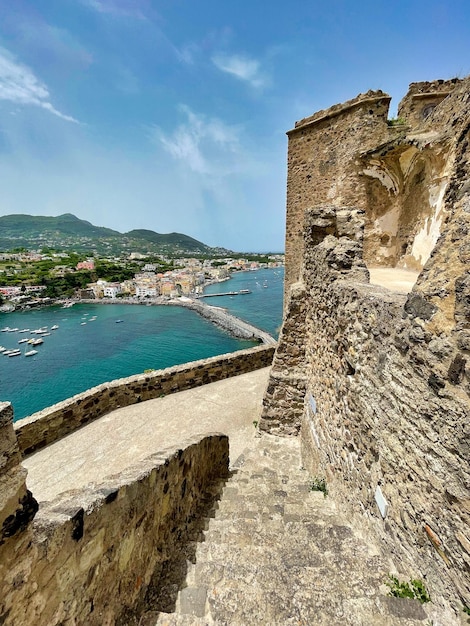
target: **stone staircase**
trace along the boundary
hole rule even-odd
[[[153,607],[141,616],[140,626],[203,625],[281,625],[422,626],[452,624],[456,622],[446,620],[437,622],[429,619],[431,605],[421,605],[418,601],[389,597],[384,582],[394,569],[392,563],[382,555],[371,540],[351,524],[330,497],[311,489],[311,479],[306,471],[300,468],[299,443],[297,439],[282,439],[266,435],[253,439],[253,444],[238,461],[229,480],[225,482],[220,499],[205,522],[205,526],[185,564],[186,580],[177,592],[176,606]]]

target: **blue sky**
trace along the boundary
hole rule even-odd
[[[428,1],[270,0],[196,0],[0,0],[0,215],[15,213],[54,215],[70,212],[97,225],[124,231],[142,227],[160,232],[182,232],[213,246],[219,245],[239,251],[283,250],[284,244],[287,131],[296,120],[370,89],[382,89],[392,96],[392,115],[410,82],[470,74],[470,3],[466,0]]]

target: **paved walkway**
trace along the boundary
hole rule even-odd
[[[27,485],[39,502],[49,501],[62,492],[101,482],[105,477],[119,472],[152,454],[166,448],[180,445],[186,437],[211,432],[221,432],[228,435],[230,440],[230,457],[233,464],[255,433],[253,422],[259,420],[264,392],[267,385],[270,367],[253,372],[116,410],[29,457],[23,463],[28,470]]]

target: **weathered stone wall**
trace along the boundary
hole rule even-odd
[[[409,91],[399,104],[398,111],[399,118],[405,119],[407,123],[414,128],[418,128],[433,112],[437,105],[441,103],[454,89],[463,82],[459,79],[455,78],[448,80],[439,80],[419,82],[414,82],[409,85]]]
[[[469,393],[470,371],[467,365],[470,345],[464,353],[458,335],[434,334],[431,320],[437,308],[415,292],[407,298],[367,284],[367,275],[361,277],[362,253],[359,241],[324,231],[324,239],[318,244],[318,233],[312,237],[323,212],[320,208],[308,213],[306,233],[305,287],[307,292],[306,355],[307,385],[302,427],[304,463],[314,474],[325,476],[330,486],[352,509],[374,521],[375,528],[391,550],[402,558],[404,572],[424,576],[435,601],[441,596],[469,604],[470,596],[470,536],[470,452]],[[374,498],[378,487],[390,507],[384,519]]]
[[[450,118],[440,112],[448,107],[448,100],[462,99],[468,92],[468,80],[453,79],[411,84],[399,107],[400,123],[387,120],[390,97],[380,91],[361,94],[354,99],[315,114],[296,123],[295,128],[289,131],[287,201],[285,303],[291,285],[300,279],[303,259],[303,216],[306,209],[318,205],[355,206],[365,211],[364,259],[369,266],[398,266],[419,271],[427,261],[447,219],[444,198],[453,166],[455,127],[449,135]],[[460,100],[455,110],[463,111]]]
[[[288,245],[285,318],[273,366],[260,429],[283,434],[296,433],[301,422],[303,462],[315,474],[326,477],[330,487],[349,510],[365,517],[401,563],[404,575],[424,578],[435,602],[452,602],[456,610],[470,603],[470,271],[470,80],[412,84],[399,112],[410,116],[410,125],[386,126],[386,97],[379,98],[377,116],[371,114],[371,141],[363,141],[367,120],[366,107],[352,110],[348,103],[302,121],[289,134]],[[366,263],[423,269],[408,298],[369,284]],[[291,412],[286,408],[294,383],[288,372],[294,372],[306,391],[301,415],[298,411],[301,384]],[[423,117],[420,107],[437,90],[436,106]],[[325,161],[330,134],[345,145],[331,144],[330,161]],[[356,121],[359,131],[347,140],[347,128]]]
[[[25,530],[37,511],[38,505],[26,487],[25,481],[27,472],[20,464],[21,460],[21,454],[12,425],[13,411],[10,403],[0,403],[0,548],[9,538]]]
[[[357,206],[364,208],[367,200],[365,187],[357,172],[355,161],[360,151],[366,151],[386,141],[389,137],[387,119],[390,97],[381,91],[371,91],[345,103],[317,113],[296,123],[295,128],[289,131],[287,195],[286,248],[285,293],[287,297],[291,284],[299,280],[303,259],[303,223],[305,210],[315,205],[328,204]]]
[[[139,608],[151,606],[152,598],[157,609],[170,601],[162,592],[167,564],[174,568],[174,560],[193,533],[193,522],[213,483],[227,476],[229,455],[228,439],[223,435],[214,434],[184,442],[181,449],[173,451],[163,450],[121,475],[111,477],[103,484],[63,494],[53,501],[42,505],[33,522],[28,520],[13,533],[3,533],[0,545],[0,622],[6,626],[50,626],[66,624],[80,626],[127,625],[138,622]],[[16,498],[18,507],[22,497],[20,493]],[[13,431],[10,421],[10,440]]]
[[[184,364],[102,384],[15,423],[15,428],[21,454],[27,455],[48,445],[92,421],[118,408],[231,377],[271,365],[275,346],[262,346]]]
[[[305,293],[302,283],[295,283],[291,286],[284,321],[278,342],[278,346],[272,366],[267,390],[263,399],[263,405],[259,425],[260,430],[283,435],[299,434],[300,426],[300,417],[304,401],[306,377],[305,368],[305,340],[303,332],[305,327],[306,304]]]

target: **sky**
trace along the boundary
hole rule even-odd
[[[137,228],[188,234],[210,246],[222,246],[239,252],[284,250],[287,142],[285,132],[294,126],[295,121],[370,89],[381,89],[392,95],[391,117],[410,82],[470,74],[470,2],[466,0],[397,0],[393,2],[362,0],[115,0],[0,0],[0,214],[58,215],[69,212],[96,225],[124,232]]]

